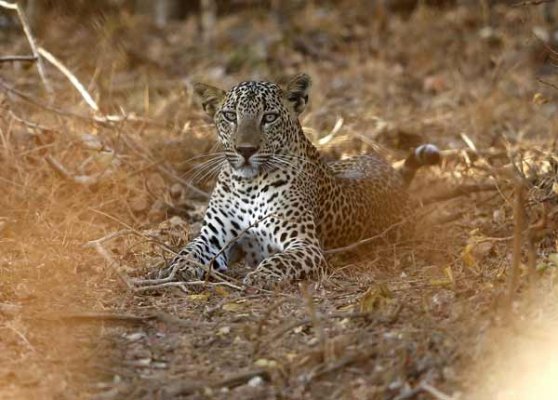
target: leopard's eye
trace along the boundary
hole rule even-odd
[[[277,113],[267,113],[263,115],[262,122],[266,124],[274,122],[278,117],[280,115]]]
[[[226,111],[222,112],[222,114],[227,121],[232,122],[236,122],[237,118],[237,116],[235,112],[229,111]]]

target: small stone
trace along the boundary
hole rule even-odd
[[[136,333],[132,333],[125,336],[126,339],[131,342],[139,340],[147,336],[146,335],[144,332],[134,332]]]
[[[248,386],[253,387],[257,387],[263,385],[264,381],[262,377],[258,375],[252,378],[248,381]]]

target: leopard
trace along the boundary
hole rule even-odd
[[[269,81],[247,81],[239,83],[227,91],[204,83],[194,83],[194,92],[205,112],[214,123],[222,152],[217,179],[209,200],[199,235],[179,251],[160,277],[179,271],[182,280],[201,278],[208,270],[204,266],[223,274],[236,262],[244,260],[250,269],[243,279],[244,285],[269,286],[282,282],[322,276],[327,270],[326,250],[348,245],[379,234],[412,216],[414,207],[407,189],[417,170],[440,162],[440,150],[433,144],[423,144],[412,151],[397,169],[377,152],[331,162],[326,161],[304,132],[299,118],[308,103],[311,78],[305,73],[298,73],[284,85]]]

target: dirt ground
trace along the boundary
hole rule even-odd
[[[200,34],[196,14],[158,29],[146,18],[118,12],[83,16],[49,14],[34,33],[39,45],[55,56],[92,96],[89,105],[57,67],[43,57],[46,85],[38,73],[36,63],[0,62],[0,399],[552,399],[558,388],[558,311],[558,97],[557,54],[550,39],[555,28],[543,19],[538,6],[493,6],[488,13],[475,5],[436,9],[420,6],[409,15],[372,13],[365,8],[319,6],[316,2],[294,8],[287,20],[273,18],[263,6],[219,16],[207,42]],[[149,287],[139,282],[166,262],[197,231],[213,180],[200,165],[217,142],[210,122],[192,98],[192,82],[199,80],[227,88],[241,80],[266,78],[281,81],[302,70],[314,78],[309,109],[301,117],[308,134],[328,159],[336,159],[376,149],[393,161],[403,158],[410,147],[429,141],[443,149],[443,164],[421,172],[411,188],[420,216],[415,240],[377,245],[330,256],[331,271],[323,280],[292,283],[268,292],[240,287],[238,270],[228,281],[211,281],[202,285],[174,284]],[[0,31],[1,56],[31,52],[14,12],[5,11],[7,28]],[[517,291],[508,289],[516,271]]]

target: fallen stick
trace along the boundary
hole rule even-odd
[[[176,325],[182,327],[192,327],[196,328],[200,327],[200,322],[195,320],[195,322],[182,319],[162,311],[159,311],[145,315],[135,315],[126,313],[100,312],[91,311],[89,312],[75,312],[63,314],[49,314],[40,316],[40,320],[55,321],[66,320],[89,321],[108,321],[128,323],[144,323],[151,320],[157,320],[170,325]]]
[[[515,190],[515,199],[513,211],[514,221],[514,228],[513,243],[511,265],[508,280],[508,290],[505,305],[508,313],[511,309],[512,300],[517,289],[521,259],[521,252],[523,240],[523,234],[525,222],[525,188],[522,182],[517,182]]]
[[[152,290],[162,289],[170,287],[174,287],[185,288],[189,286],[226,286],[239,291],[244,289],[229,282],[224,281],[220,282],[194,281],[175,282],[171,281],[152,285],[146,285],[132,288],[134,292],[142,292]],[[137,283],[141,284],[146,281],[140,281]]]
[[[221,380],[213,382],[184,382],[182,381],[165,385],[166,387],[164,390],[165,397],[173,398],[182,395],[182,396],[192,394],[205,388],[221,388],[225,387],[230,389],[246,383],[255,377],[260,377],[265,380],[270,380],[270,374],[268,370],[261,368],[251,370],[231,375]]]

